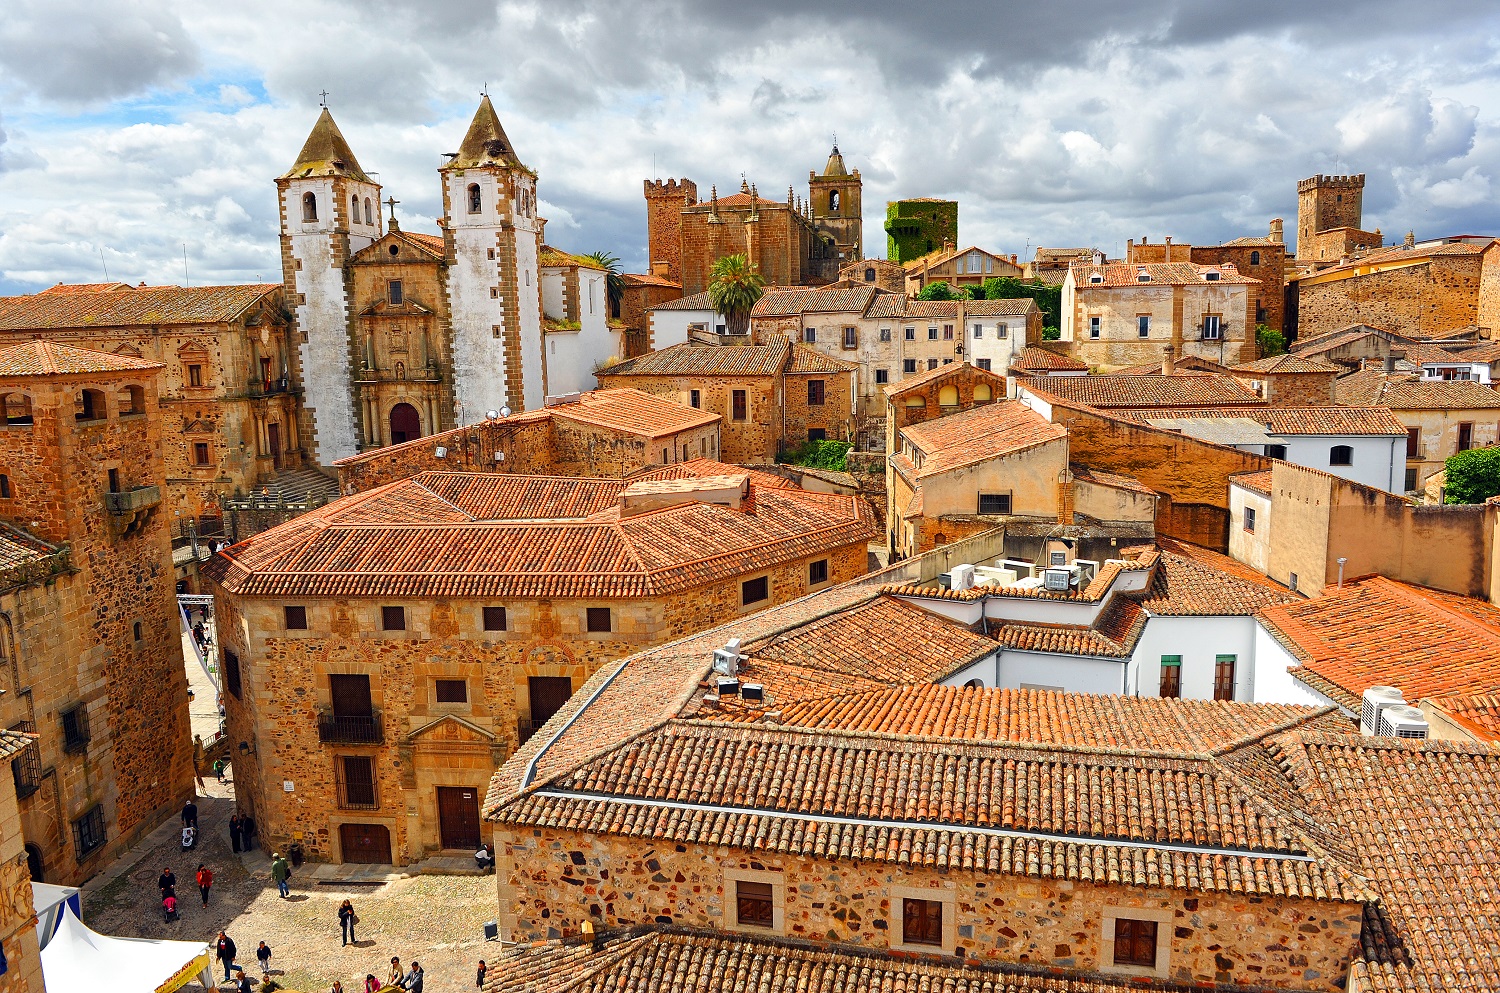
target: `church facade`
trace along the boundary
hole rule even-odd
[[[411,233],[382,216],[381,185],[364,172],[326,107],[291,169],[278,179],[283,277],[295,320],[308,409],[304,435],[315,461],[324,466],[370,448],[407,441],[482,419],[487,411],[536,409],[543,405],[547,390],[540,267],[544,221],[537,215],[537,174],[521,162],[486,95],[458,149],[439,170],[444,198],[439,234]]]

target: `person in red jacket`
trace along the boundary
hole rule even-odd
[[[195,877],[202,899],[202,905],[206,908],[209,902],[210,891],[213,881],[213,872],[204,864],[200,864]]]

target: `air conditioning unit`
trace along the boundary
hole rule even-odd
[[[739,649],[741,643],[739,639],[730,639],[723,648],[715,649],[713,656],[713,665],[714,671],[723,676],[733,677],[739,673],[739,664],[742,658]]]
[[[1407,739],[1424,739],[1428,737],[1429,725],[1422,711],[1415,707],[1398,705],[1383,708],[1380,715],[1380,736]]]
[[[961,564],[953,567],[950,573],[950,589],[957,591],[969,590],[975,586],[975,567],[971,564]]]
[[[1080,587],[1085,586],[1094,579],[1098,572],[1101,563],[1094,560],[1075,559],[1073,566],[1078,575]]]
[[[753,703],[759,703],[764,701],[764,689],[763,684],[751,683],[744,683],[741,688],[741,693],[742,697],[746,702]]]
[[[717,692],[720,697],[729,696],[738,696],[740,689],[740,682],[737,678],[720,676],[717,680]]]
[[[1047,591],[1062,592],[1068,592],[1072,584],[1072,569],[1056,569],[1050,568],[1043,571],[1043,586]]]
[[[1405,704],[1401,690],[1395,687],[1378,685],[1369,687],[1363,694],[1361,712],[1361,731],[1363,735],[1372,736],[1380,734],[1381,722],[1381,713],[1384,709]]]

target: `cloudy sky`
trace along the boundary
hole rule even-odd
[[[440,199],[435,167],[456,146],[486,85],[522,158],[539,171],[550,242],[570,251],[612,250],[633,271],[645,266],[643,178],[675,175],[733,190],[744,173],[777,198],[824,162],[832,134],[865,181],[866,254],[883,255],[883,203],[896,197],[943,196],[961,200],[961,240],[1024,255],[1039,245],[1098,245],[1114,255],[1131,236],[1207,242],[1261,232],[1275,215],[1293,232],[1296,180],[1317,173],[1366,172],[1365,223],[1393,237],[1500,232],[1494,187],[1500,179],[1500,8],[1471,2],[1138,0],[1130,2],[808,4],[802,1],[442,0],[111,0],[5,0],[0,25],[0,294],[104,278],[182,283],[184,247],[191,283],[279,279],[274,177],[290,166],[316,115],[321,90],[360,161],[401,202],[397,213],[408,226],[431,230]]]

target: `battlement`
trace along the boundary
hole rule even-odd
[[[1312,177],[1298,182],[1298,194],[1321,189],[1362,189],[1365,183],[1365,174],[1334,176],[1326,176],[1319,174]]]
[[[691,202],[695,202],[697,198],[697,188],[694,182],[684,177],[680,179],[669,179],[664,182],[660,180],[644,180],[644,195],[647,199],[664,198],[671,198],[675,199],[686,197]]]

